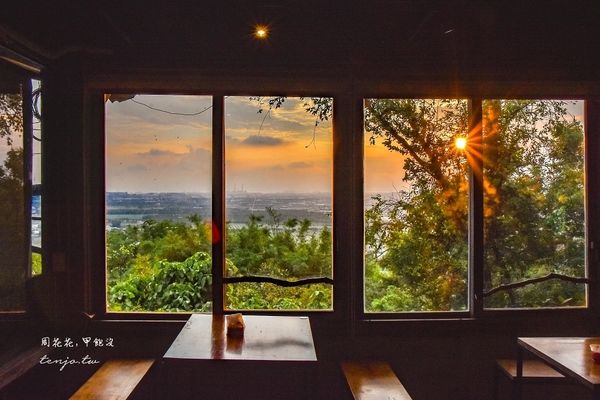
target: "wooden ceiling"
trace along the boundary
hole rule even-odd
[[[352,64],[354,70],[421,71],[479,70],[483,73],[509,71],[556,71],[577,74],[574,78],[598,79],[600,65],[600,35],[598,31],[600,8],[596,1],[539,1],[533,2],[466,0],[377,0],[353,1],[331,0],[191,1],[123,0],[91,1],[54,1],[8,0],[9,4],[0,15],[0,45],[32,55],[44,63],[71,54],[85,55],[105,64],[181,68],[203,65],[234,65],[238,68],[279,68],[292,65],[309,68],[340,69]],[[269,24],[272,36],[265,43],[252,38],[253,26],[258,23]]]

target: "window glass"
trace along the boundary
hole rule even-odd
[[[329,121],[332,99],[328,98],[258,97],[230,97],[225,100],[226,151],[226,213],[227,225],[226,248],[227,268],[226,277],[257,276],[292,281],[316,277],[332,277],[332,127]],[[268,283],[246,283],[226,284],[225,295],[226,308],[234,309],[332,309],[332,290],[330,285],[322,283],[292,287],[283,287]]]
[[[33,118],[32,158],[32,180],[31,203],[31,265],[32,275],[36,275],[42,273],[42,246],[41,242],[42,230],[42,188],[41,171],[42,133],[41,114],[42,110],[41,97],[41,82],[37,80],[32,80],[32,96]]]
[[[468,101],[458,99],[365,99],[364,104],[364,208],[365,240],[364,299],[366,312],[399,312],[464,311],[468,309],[468,162],[463,145],[468,135]]]
[[[29,252],[29,240],[26,236],[25,224],[28,223],[24,202],[25,184],[26,175],[24,173],[23,122],[22,96],[19,88],[16,84],[14,90],[0,92],[0,311],[20,311],[25,309],[25,290],[24,286],[27,275]]]
[[[485,308],[530,308],[586,306],[586,284],[558,278],[585,278],[584,145],[583,101],[495,99],[483,101],[484,167],[484,207],[485,249],[484,286],[486,292],[493,291],[485,297]],[[540,282],[514,286],[510,285],[542,277]]]
[[[211,97],[170,95],[111,95],[105,95],[106,107],[106,222],[107,298],[109,311],[209,311],[211,307],[211,233],[210,224],[212,205],[211,195],[212,147]]]

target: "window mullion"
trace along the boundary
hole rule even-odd
[[[483,310],[483,280],[484,258],[484,231],[483,178],[483,161],[481,156],[483,152],[482,121],[482,101],[478,98],[471,98],[469,105],[469,145],[474,151],[470,152],[468,157],[470,166],[469,173],[469,267],[469,308],[472,317],[480,316]]]
[[[32,85],[30,79],[25,79],[22,85],[22,101],[23,123],[23,161],[24,195],[24,237],[26,238],[24,251],[26,255],[26,276],[31,278],[31,205],[32,183],[32,158],[33,150],[32,146],[33,124],[32,97]]]
[[[213,140],[212,185],[212,218],[213,222],[212,231],[212,298],[213,302],[212,309],[214,314],[223,314],[224,308],[224,295],[223,277],[225,265],[225,172],[224,164],[225,156],[224,142],[225,140],[224,129],[224,96],[221,95],[217,96],[213,96],[212,134]]]
[[[600,302],[598,276],[600,275],[598,267],[599,263],[598,236],[600,232],[600,226],[597,215],[599,207],[596,200],[598,196],[600,184],[600,174],[592,172],[598,170],[598,155],[600,152],[600,141],[596,133],[600,131],[600,99],[594,98],[586,101],[584,114],[585,116],[585,149],[584,153],[586,158],[585,165],[586,218],[587,252],[586,263],[587,277],[591,282],[588,287],[587,298],[588,296],[588,306],[597,313],[600,308]]]

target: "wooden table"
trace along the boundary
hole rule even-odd
[[[522,363],[524,351],[528,351],[538,357],[546,363],[565,375],[572,378],[589,389],[592,393],[594,400],[600,400],[600,364],[595,363],[592,358],[592,354],[589,345],[592,344],[600,344],[600,337],[525,337],[518,338],[517,379],[517,383],[519,386],[516,397],[520,400],[521,394],[519,377],[522,377]]]
[[[317,359],[310,324],[308,317],[276,316],[243,316],[246,326],[243,337],[231,337],[226,335],[226,323],[224,317],[205,314],[193,314],[163,357],[163,374],[169,397],[225,399],[239,398],[308,398]]]

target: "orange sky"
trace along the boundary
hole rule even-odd
[[[209,192],[211,188],[211,171],[212,161],[210,96],[138,95],[132,100],[106,104],[106,147],[107,191],[152,192]],[[229,96],[225,101],[226,149],[226,178],[228,191],[244,189],[249,192],[331,192],[332,176],[332,127],[330,121],[322,122],[314,131],[315,117],[304,111],[303,100],[288,97],[281,108],[258,113],[260,106],[257,101],[244,97]],[[403,158],[397,153],[390,152],[379,143],[371,146],[365,133],[365,193],[395,192],[407,186],[403,180]],[[583,101],[567,107],[572,114],[581,117]],[[188,114],[206,111],[198,115],[174,115],[151,109],[134,101],[165,111]]]
[[[258,112],[260,104],[246,97],[228,97],[225,102],[226,146],[226,165],[228,190],[243,189],[252,192],[330,192],[332,176],[332,130],[330,122],[323,122],[314,130],[315,117],[306,112],[300,99],[288,98],[282,107],[267,114]],[[106,102],[106,139],[107,191],[149,192],[153,191],[194,192],[209,192],[211,185],[211,110],[195,116],[173,115],[151,109],[130,100],[119,103]],[[134,100],[165,111],[190,114],[205,109],[211,105],[211,98],[199,96],[149,96],[137,95]]]

